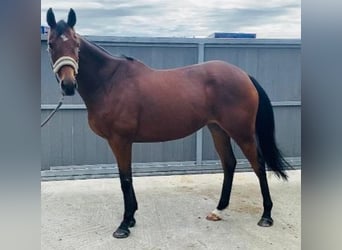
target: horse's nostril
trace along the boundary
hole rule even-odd
[[[70,96],[75,94],[75,83],[74,81],[62,80],[60,83],[60,84],[62,91],[65,95],[69,95]]]

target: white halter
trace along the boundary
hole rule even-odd
[[[67,56],[62,56],[54,63],[52,67],[55,74],[57,74],[59,72],[60,68],[67,65],[73,67],[76,75],[78,72],[78,64],[76,60],[71,57]]]

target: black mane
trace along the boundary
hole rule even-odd
[[[86,39],[87,41],[93,45],[98,48],[102,51],[109,55],[118,57],[123,58],[124,58],[130,61],[134,61],[135,59],[132,57],[127,56],[123,54],[121,54],[117,56],[118,55],[113,55],[108,51],[102,47],[98,45],[94,42],[90,41]]]
[[[123,57],[130,61],[134,61],[135,59],[133,57],[127,56],[123,54],[121,54],[120,57]]]
[[[61,20],[56,24],[56,28],[57,36],[61,36],[68,28],[72,28],[63,20]],[[93,44],[94,46],[98,48],[102,51],[109,55],[113,56],[113,55],[102,47],[93,42],[86,39],[89,43]],[[123,54],[120,55],[115,57],[125,58],[127,60],[132,61],[136,60],[133,57],[127,56]]]

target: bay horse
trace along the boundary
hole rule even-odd
[[[275,142],[275,128],[273,110],[268,96],[256,80],[239,68],[226,62],[216,60],[174,69],[158,70],[148,67],[138,60],[128,57],[113,56],[102,48],[87,40],[75,32],[76,16],[74,9],[69,10],[67,21],[61,20],[57,23],[52,9],[47,10],[47,22],[50,28],[47,41],[54,72],[58,80],[63,95],[72,96],[78,91],[87,108],[89,126],[97,135],[107,140],[117,160],[124,203],[124,213],[122,222],[113,234],[114,238],[125,238],[129,236],[131,227],[136,223],[134,215],[138,207],[132,180],[132,143],[137,142],[158,142],[178,139],[189,135],[207,125],[213,138],[215,148],[221,160],[224,176],[221,194],[217,207],[206,218],[213,221],[222,220],[222,210],[228,207],[236,163],[231,144],[231,138],[236,142],[250,163],[259,180],[263,201],[263,213],[257,225],[264,227],[272,226],[273,220],[271,216],[272,202],[266,176],[265,163],[279,177],[287,180],[286,168],[290,166],[282,156]]]

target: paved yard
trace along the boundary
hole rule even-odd
[[[132,228],[130,237],[126,239],[116,239],[111,236],[113,232],[119,224],[122,216],[123,206],[122,195],[118,178],[111,179],[80,180],[41,182],[41,248],[45,250],[54,249],[80,249],[84,250],[121,249],[172,250],[181,249],[211,249],[215,250],[226,249],[287,249],[291,250],[300,249],[301,241],[301,170],[288,171],[290,178],[288,182],[281,181],[272,174],[268,174],[271,193],[274,205],[273,212],[274,226],[269,228],[262,228],[256,225],[262,213],[262,204],[261,195],[257,179],[254,173],[235,173],[230,207],[224,213],[224,221],[212,222],[205,219],[207,213],[213,210],[217,204],[221,190],[222,174],[183,175],[175,176],[135,177],[134,184],[139,207],[135,217],[137,221],[136,227]]]

